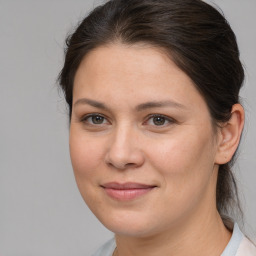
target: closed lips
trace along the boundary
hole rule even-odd
[[[126,201],[135,199],[141,196],[146,194],[156,187],[157,186],[151,185],[142,184],[134,183],[126,183],[122,184],[115,182],[111,182],[113,183],[108,183],[103,185],[102,187],[103,187],[107,195],[113,199],[120,201]]]
[[[145,189],[157,187],[154,185],[149,185],[137,183],[125,183],[123,184],[115,182],[110,182],[112,183],[108,183],[101,186],[104,188],[106,188],[120,190],[124,190],[141,189]]]

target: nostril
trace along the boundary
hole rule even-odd
[[[129,168],[135,168],[138,166],[134,163],[127,163],[121,164],[123,163],[117,163],[107,162],[107,165],[112,168],[123,170]]]
[[[125,164],[125,167],[134,167],[132,166],[136,167],[136,164],[134,163],[129,163]]]
[[[126,166],[131,164],[127,164],[117,163],[110,162],[106,163],[109,164],[107,165],[113,168],[122,170],[128,167],[129,166]]]

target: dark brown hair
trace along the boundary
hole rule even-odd
[[[66,100],[69,106],[69,116],[71,117],[72,110],[73,86],[74,77],[81,62],[87,53],[101,45],[118,42],[130,45],[138,43],[144,43],[164,49],[180,69],[184,71],[193,81],[196,87],[204,98],[208,106],[214,125],[228,121],[230,117],[232,106],[239,102],[239,92],[244,79],[244,71],[239,58],[239,52],[235,36],[227,21],[221,13],[211,6],[200,0],[111,0],[96,8],[79,24],[74,33],[69,36],[66,41],[67,46],[64,66],[59,76],[60,85],[64,92]],[[236,208],[241,211],[238,198],[236,183],[230,167],[233,161],[220,166],[219,169],[216,193],[217,209],[222,216],[229,215],[236,202]]]

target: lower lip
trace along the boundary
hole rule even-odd
[[[154,187],[149,187],[151,188],[147,188],[129,189],[120,189],[104,188],[105,191],[107,195],[114,199],[122,201],[126,201],[135,199],[150,192]]]

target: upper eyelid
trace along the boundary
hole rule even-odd
[[[159,129],[163,129],[169,127],[169,126],[177,123],[177,121],[173,118],[170,117],[163,114],[151,114],[147,116],[144,120],[142,125],[150,127],[153,127]],[[157,125],[150,123],[149,124],[150,120],[151,119],[155,117],[161,117],[165,119],[165,123],[162,125]]]
[[[106,118],[105,115],[98,113],[89,113],[91,114],[86,114],[81,117],[81,119],[85,119],[93,116],[100,116]]]
[[[95,116],[99,116],[102,117],[109,122],[109,120],[105,115],[98,113],[91,113],[89,114],[83,115],[80,119],[82,122],[87,120],[91,117]]]
[[[165,119],[170,121],[175,122],[175,119],[171,117],[167,116],[163,114],[151,114],[147,116],[146,119],[147,120],[154,117],[161,117],[165,118]]]

